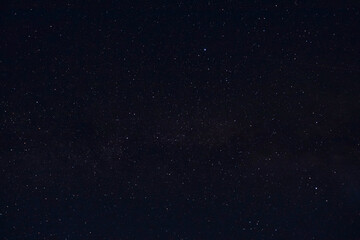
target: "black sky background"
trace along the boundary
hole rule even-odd
[[[77,2],[60,5],[35,2],[12,1],[1,9],[0,68],[1,83],[0,168],[0,239],[360,239],[360,233],[360,126],[359,69],[360,37],[359,31],[360,9],[354,2],[316,2],[238,1],[204,2],[186,1],[139,4],[122,2],[84,4]]]

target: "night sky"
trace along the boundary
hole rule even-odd
[[[133,1],[94,2],[88,5],[79,1],[50,4],[45,1],[10,1],[0,9],[0,239],[111,239],[313,239],[360,240],[360,9],[355,1],[322,2],[295,0],[286,3],[278,1],[230,1],[159,1],[140,4]]]

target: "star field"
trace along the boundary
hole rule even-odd
[[[360,239],[360,233],[360,61],[360,8],[355,2],[261,1],[182,1],[139,4],[125,1],[106,3],[95,2],[87,6],[78,2],[61,4],[14,2],[4,5],[0,15],[0,92],[0,239],[297,239]]]

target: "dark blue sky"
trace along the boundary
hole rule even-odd
[[[82,4],[78,2],[63,4],[13,2],[3,6],[0,16],[0,77],[0,238],[9,239],[360,239],[360,126],[359,69],[360,38],[359,29],[360,11],[358,5],[350,1],[341,3],[300,1],[284,3],[277,1],[206,1],[183,1],[140,4],[121,2]]]

